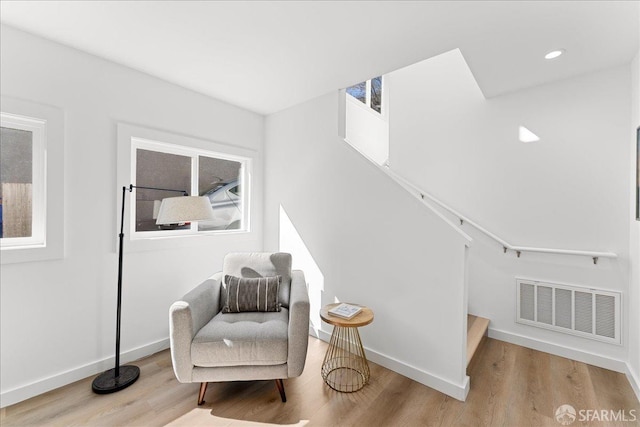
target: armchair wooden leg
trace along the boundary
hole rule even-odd
[[[197,405],[201,405],[205,403],[204,398],[206,391],[208,383],[206,382],[202,382],[200,386],[200,390],[199,392]]]
[[[285,391],[282,379],[276,379],[275,381],[283,403],[286,402],[286,398]]]

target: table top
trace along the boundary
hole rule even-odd
[[[324,306],[320,311],[320,316],[323,321],[334,326],[349,327],[358,327],[367,325],[373,322],[374,316],[373,311],[369,308],[365,306],[357,304],[347,303],[355,306],[362,307],[362,311],[350,319],[346,319],[328,314],[327,312],[341,303],[334,303]]]

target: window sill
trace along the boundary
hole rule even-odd
[[[366,112],[381,121],[386,121],[385,116],[382,114],[371,108],[349,94],[346,95],[347,102],[349,102],[354,106]]]
[[[190,234],[181,234],[169,236],[131,237],[125,235],[124,248],[124,252],[140,252],[162,250],[169,250],[211,246],[213,244],[217,245],[226,244],[226,240],[232,240],[228,243],[243,241],[253,241],[258,238],[255,232],[244,230],[236,230],[232,231],[227,231]],[[116,238],[116,251],[118,250],[117,246],[118,244]]]
[[[1,248],[1,265],[29,262],[44,261],[62,259],[64,258],[64,251],[61,243],[58,245],[50,245],[46,246],[42,245],[16,246],[6,246]]]

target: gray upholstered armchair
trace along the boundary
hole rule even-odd
[[[286,253],[233,253],[224,258],[223,271],[213,275],[172,305],[170,309],[170,343],[173,366],[176,377],[182,383],[201,382],[198,404],[203,404],[208,382],[255,380],[275,380],[283,402],[287,402],[282,380],[301,375],[305,364],[308,340],[309,322],[309,301],[303,271],[291,270],[292,256]],[[235,307],[237,300],[230,303],[227,299],[230,285],[224,281],[226,276],[248,279],[281,276],[278,299],[282,306],[280,311],[223,312]],[[237,287],[232,292],[235,299]]]

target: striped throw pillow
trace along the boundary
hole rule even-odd
[[[281,310],[281,305],[278,299],[281,276],[276,276],[257,278],[241,278],[229,275],[225,275],[224,281],[226,285],[226,303],[221,311],[225,313],[254,312],[276,312]]]

